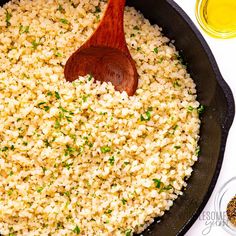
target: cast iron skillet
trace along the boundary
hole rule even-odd
[[[188,66],[188,70],[197,85],[198,95],[198,100],[202,104],[206,105],[206,111],[202,117],[201,136],[200,142],[201,152],[199,160],[195,165],[193,174],[188,181],[188,185],[183,195],[176,200],[173,207],[160,220],[160,224],[153,223],[142,235],[169,236],[184,235],[200,214],[208,200],[213,190],[217,180],[222,163],[227,136],[234,117],[235,107],[233,97],[230,89],[223,79],[213,56],[205,41],[188,16],[171,0],[129,0],[128,5],[133,6],[142,12],[147,19],[163,28],[164,34],[171,39],[175,39],[175,45],[182,55]],[[5,4],[6,0],[0,0],[0,5]]]

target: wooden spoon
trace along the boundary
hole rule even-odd
[[[126,91],[128,95],[132,96],[135,92],[138,84],[138,76],[134,60],[133,60],[126,44],[124,30],[124,16],[125,0],[109,0],[109,2],[104,16],[97,29],[93,34],[67,61],[64,72],[66,80],[71,82],[75,80],[80,76],[92,75],[95,79],[104,82],[110,82],[114,85],[115,89],[121,92]]]

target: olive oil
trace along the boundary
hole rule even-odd
[[[236,37],[236,0],[197,0],[196,7],[196,14],[198,21],[203,29],[209,34],[214,37],[223,38],[227,38]]]

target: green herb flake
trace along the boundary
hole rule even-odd
[[[13,175],[13,171],[10,171],[9,176],[12,176]]]
[[[112,210],[110,209],[105,213],[107,214],[111,214],[112,212]]]
[[[76,226],[73,230],[74,233],[79,234],[80,234],[80,229],[76,224]]]
[[[37,105],[40,106],[47,103],[45,102],[41,102]]]
[[[83,95],[82,98],[83,102],[87,102],[87,100],[89,96],[90,95]]]
[[[109,162],[111,166],[113,166],[115,162],[115,157],[113,155],[110,159],[109,157]]]
[[[13,146],[12,144],[10,148],[13,152],[15,149],[14,144]]]
[[[47,94],[47,96],[52,96],[53,95],[51,91],[50,90]]]
[[[175,88],[180,87],[182,86],[180,85],[178,80],[175,80],[173,83],[173,85]]]
[[[48,106],[44,106],[44,109],[46,112],[50,110],[50,107]]]
[[[129,229],[125,231],[125,236],[131,236],[132,234],[132,229]]]
[[[173,127],[174,132],[176,130],[178,130],[176,129],[180,126],[176,125]]]
[[[140,29],[137,25],[132,28],[135,30],[140,30]]]
[[[33,48],[35,51],[40,44],[40,42],[36,42],[36,40],[35,40],[31,43]]]
[[[56,120],[54,128],[58,129],[59,128],[61,127],[60,122],[57,120]]]
[[[187,112],[191,112],[195,109],[191,106],[188,106],[187,110],[189,111]]]
[[[56,91],[55,90],[55,95],[56,99],[60,99],[61,98],[59,93]]]
[[[62,18],[61,17],[60,22],[64,24],[69,24],[69,21],[67,19]]]
[[[41,193],[42,192],[44,188],[43,187],[39,187],[37,190],[38,193]]]
[[[9,235],[7,236],[16,236],[16,234],[14,233],[9,233]]]
[[[70,156],[71,155],[76,151],[75,148],[71,147],[68,145],[66,145],[65,156]]]
[[[45,140],[44,141],[46,147],[50,147],[50,144],[48,140],[47,139]]]
[[[61,4],[59,4],[58,8],[56,9],[62,13],[66,12],[65,11]]]
[[[122,201],[121,199],[123,205],[125,205],[127,202],[127,200],[123,198],[122,197]]]
[[[12,14],[7,11],[9,10],[6,10],[5,17],[6,26],[7,28],[11,25],[10,20],[12,16]]]
[[[199,114],[200,115],[204,113],[206,107],[204,105],[200,105],[197,109],[197,110]]]
[[[42,167],[42,168],[44,175],[47,170],[47,168],[46,167]]]
[[[73,164],[74,163],[65,163],[64,166],[67,170],[69,170]]]
[[[145,113],[145,116],[141,115],[140,118],[141,121],[150,121],[151,120],[151,111],[149,110]],[[145,117],[146,116],[146,117]]]
[[[195,152],[195,154],[198,158],[200,156],[201,152],[200,147],[198,147]]]
[[[6,146],[2,148],[2,152],[6,152],[9,148]]]
[[[161,183],[162,183],[160,179],[153,179],[154,182],[156,186],[156,188],[160,188],[161,187]]]
[[[95,6],[95,13],[100,13],[101,12],[101,8],[99,6]]]
[[[19,33],[21,34],[25,33],[29,33],[29,30],[30,26],[25,26],[25,27],[22,25],[20,25],[19,28]]]
[[[154,48],[153,52],[154,50],[154,54],[155,52],[157,55],[158,51],[158,48],[156,48],[158,47]]]
[[[10,196],[13,194],[13,190],[11,188],[10,191],[9,189],[7,193],[9,197]]]
[[[173,186],[171,185],[170,185],[163,187],[162,190],[168,190],[166,191],[173,189]]]
[[[135,34],[132,33],[130,36],[131,38],[136,36],[135,35]]]
[[[90,75],[89,74],[88,81],[91,81],[93,77],[94,76]]]
[[[161,64],[163,62],[164,58],[162,57],[161,57],[158,63]]]
[[[107,153],[111,151],[111,148],[107,146],[104,146],[100,148],[101,152],[103,153]]]
[[[66,116],[65,116],[68,122],[71,123],[72,123],[72,117]]]
[[[62,54],[60,52],[56,52],[54,55],[57,57],[62,57]]]
[[[141,47],[137,47],[137,51],[141,51],[142,48]]]
[[[180,149],[182,147],[180,146],[174,146],[175,149]]]

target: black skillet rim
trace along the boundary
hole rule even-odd
[[[219,68],[211,50],[200,32],[196,26],[190,18],[178,4],[172,0],[166,0],[167,3],[181,16],[191,29],[196,36],[199,41],[204,49],[206,53],[213,70],[215,74],[216,79],[222,89],[227,102],[227,113],[224,121],[221,126],[222,132],[221,146],[218,160],[215,172],[210,184],[209,188],[205,195],[201,204],[193,215],[185,225],[184,224],[177,234],[179,236],[185,235],[185,234],[191,227],[195,222],[199,216],[206,205],[208,201],[211,196],[217,182],[223,162],[226,143],[229,131],[234,119],[235,113],[235,104],[233,94],[230,88],[224,79],[220,72]]]

